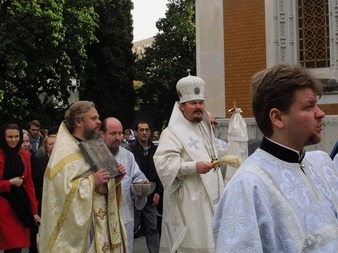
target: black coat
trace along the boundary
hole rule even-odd
[[[156,183],[156,187],[154,191],[151,195],[148,196],[148,203],[152,203],[152,200],[155,193],[159,194],[160,195],[160,199],[162,200],[163,194],[163,186],[160,180],[158,175],[154,164],[153,157],[155,153],[157,148],[151,140],[149,140],[150,147],[147,152],[143,152],[145,151],[136,139],[135,141],[124,147],[133,153],[136,161],[140,169],[144,174],[150,182],[154,182]]]

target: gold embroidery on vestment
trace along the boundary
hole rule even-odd
[[[99,212],[96,213],[95,216],[100,217],[101,220],[105,219],[104,218],[105,215],[106,217],[107,212],[103,211],[102,207],[101,209],[100,207]]]
[[[102,250],[104,253],[108,251],[108,249],[109,249],[107,244],[105,241],[103,248],[102,246]]]
[[[108,220],[109,218],[109,225],[111,244],[113,248],[119,247],[121,245],[122,237],[122,231],[120,228],[120,223],[118,205],[118,200],[117,196],[122,193],[116,188],[115,181],[115,179],[111,179],[107,184],[109,191],[107,202],[107,207],[109,215]],[[121,189],[121,186],[117,187]]]
[[[50,180],[53,180],[56,175],[64,168],[66,164],[70,163],[77,160],[84,159],[84,156],[79,152],[68,155],[61,160],[54,166],[52,168],[48,167],[47,168],[45,174]]]
[[[70,206],[77,190],[79,183],[79,179],[73,181],[72,186],[69,193],[66,198],[64,207],[58,220],[54,230],[51,236],[51,238],[48,245],[48,250],[46,251],[50,252],[52,249],[58,235],[63,224],[66,219],[69,209]]]

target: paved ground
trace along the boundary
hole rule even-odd
[[[134,240],[134,246],[133,253],[148,253],[148,250],[146,244],[146,240],[144,236],[137,238]]]
[[[148,250],[146,245],[146,241],[144,236],[140,237],[134,240],[134,248],[133,253],[148,253]],[[22,253],[27,253],[29,252],[28,249],[24,249],[23,248]],[[3,253],[3,251],[0,251],[0,253]]]

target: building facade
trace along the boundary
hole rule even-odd
[[[325,120],[324,141],[318,146],[314,147],[330,152],[338,137],[338,1],[334,0],[202,0],[196,0],[197,74],[205,80],[207,86],[205,95],[207,110],[211,111],[219,118],[220,126],[217,133],[222,139],[227,139],[227,125],[231,114],[227,111],[234,106],[234,101],[243,111],[242,115],[246,120],[249,129],[254,129],[248,133],[251,139],[261,138],[261,135],[255,126],[251,105],[251,78],[256,72],[279,63],[299,63],[311,69],[315,76],[321,79],[324,86],[324,94],[317,103],[327,116]]]
[[[252,117],[251,102],[251,89],[250,84],[252,75],[258,71],[278,63],[300,63],[310,68],[316,76],[323,80],[325,93],[319,101],[320,106],[327,115],[338,115],[338,109],[338,17],[338,1],[334,0],[238,0],[196,0],[197,52],[197,72],[206,82],[208,86],[206,94],[207,98],[207,107],[219,117],[231,117],[227,110],[233,107],[234,100],[242,108],[244,117]]]
[[[144,40],[137,41],[133,43],[132,52],[136,54],[139,57],[143,57],[145,52],[145,49],[152,46],[152,44],[154,41],[154,37],[149,37],[151,38],[142,39]]]

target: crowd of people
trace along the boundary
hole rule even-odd
[[[7,253],[20,253],[22,248],[29,248],[29,252],[95,252],[132,253],[134,236],[140,229],[146,238],[149,253],[180,253],[197,252],[201,253],[230,252],[336,252],[338,248],[338,155],[332,159],[323,151],[305,151],[306,146],[319,143],[322,138],[324,112],[317,106],[317,100],[322,94],[322,85],[306,68],[296,65],[280,64],[256,73],[252,79],[252,106],[257,125],[264,135],[261,145],[254,153],[244,160],[229,182],[223,178],[228,165],[219,162],[219,157],[228,155],[227,143],[214,137],[214,133],[217,123],[213,114],[206,111],[204,94],[206,86],[204,80],[199,77],[188,75],[177,82],[178,101],[174,105],[167,127],[161,132],[153,130],[151,124],[144,120],[136,122],[135,127],[123,130],[123,126],[117,118],[109,117],[101,121],[94,103],[89,101],[77,101],[69,107],[60,125],[43,132],[38,120],[29,121],[26,131],[13,121],[2,125],[0,136],[0,249]],[[101,138],[116,163],[117,174],[113,176],[106,168],[93,166],[78,145],[96,138]],[[154,191],[149,196],[141,196],[133,189],[132,184],[146,184],[150,182],[157,183]],[[96,153],[102,159],[107,159],[106,154]]]

